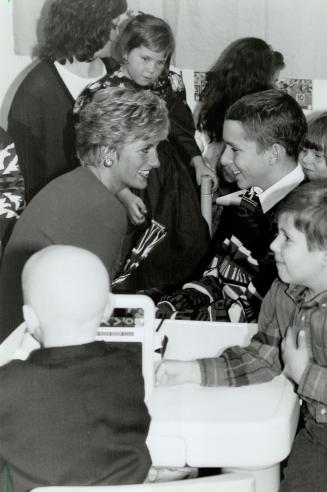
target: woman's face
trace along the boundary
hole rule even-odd
[[[125,62],[124,66],[128,76],[138,84],[143,87],[151,85],[162,74],[166,60],[166,56],[165,52],[155,52],[143,46],[141,46],[131,50],[129,53],[125,55]]]
[[[115,181],[116,187],[120,189],[127,187],[138,189],[142,189],[146,188],[149,175],[153,168],[158,168],[160,164],[159,162],[156,148],[159,142],[158,140],[154,141],[155,140],[139,140],[132,142],[123,144],[119,151],[117,159],[116,159],[112,168],[112,176]]]

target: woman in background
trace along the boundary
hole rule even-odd
[[[81,247],[94,253],[102,260],[113,280],[120,266],[122,244],[125,236],[127,224],[127,215],[125,209],[116,196],[123,188],[145,189],[151,170],[159,166],[156,148],[159,142],[167,137],[169,124],[166,106],[162,100],[150,92],[142,91],[136,92],[130,89],[117,87],[100,90],[79,114],[79,123],[76,128],[77,153],[80,159],[81,166],[55,179],[40,191],[28,205],[15,226],[4,253],[0,275],[0,342],[22,322],[21,272],[26,261],[35,252],[49,245],[56,244],[63,244]]]
[[[239,38],[227,46],[207,74],[207,83],[202,96],[202,101],[195,110],[195,119],[197,127],[196,138],[202,150],[203,155],[213,169],[215,169],[219,178],[219,187],[215,198],[229,193],[239,189],[234,184],[235,178],[228,168],[220,165],[220,158],[224,149],[222,131],[226,111],[233,103],[245,95],[273,88],[277,72],[281,68],[279,60],[270,46],[262,39],[253,37]],[[216,230],[220,219],[221,207],[214,206],[212,230]]]
[[[275,61],[273,49],[263,40],[253,37],[239,38],[227,46],[207,74],[207,83],[202,96],[202,101],[196,109],[195,114],[197,129],[202,135],[203,147],[208,150],[205,154],[212,167],[216,166],[223,149],[222,136],[223,123],[226,111],[234,102],[245,95],[273,88],[275,71]]]
[[[126,0],[56,0],[51,4],[45,24],[43,42],[37,49],[40,62],[27,75],[18,88],[11,107],[8,119],[8,129],[14,141],[25,182],[26,202],[30,201],[32,197],[52,179],[78,166],[75,150],[75,139],[72,109],[77,96],[87,84],[100,78],[108,71],[104,61],[95,55],[109,40],[112,20],[126,10]]]

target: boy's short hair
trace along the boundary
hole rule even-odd
[[[258,148],[262,151],[266,150],[274,144],[279,144],[284,147],[288,155],[292,157],[297,158],[300,141],[307,128],[306,120],[302,109],[292,96],[280,90],[274,89],[251,94],[243,97],[234,103],[226,112],[225,120],[236,120],[240,122],[249,140],[254,140],[257,144]]]
[[[321,180],[318,182],[309,182],[301,185],[290,193],[280,204],[277,211],[277,215],[290,214],[293,218],[295,228],[305,234],[309,250],[327,250],[327,180]]]

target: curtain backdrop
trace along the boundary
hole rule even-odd
[[[128,0],[128,8],[141,10],[162,17],[168,21],[176,35],[176,46],[175,65],[181,68],[192,68],[196,70],[207,70],[219,55],[226,45],[237,38],[245,36],[254,36],[263,38],[276,49],[284,54],[286,65],[283,75],[301,78],[327,79],[327,31],[326,27],[327,11],[327,0],[151,0]],[[14,4],[14,32],[15,50],[17,54],[29,54],[36,41],[36,27],[40,32],[42,23],[38,22],[41,10],[48,7],[50,0],[12,0]]]

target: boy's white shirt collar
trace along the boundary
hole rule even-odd
[[[263,212],[264,213],[268,212],[272,208],[301,183],[304,179],[304,174],[301,166],[298,163],[296,168],[263,192],[260,187],[254,187],[255,192],[257,193],[260,201]]]

